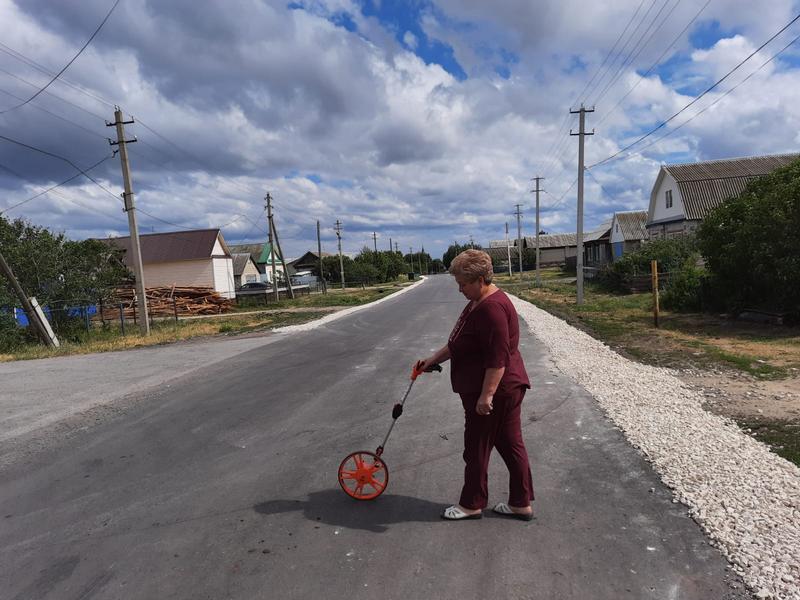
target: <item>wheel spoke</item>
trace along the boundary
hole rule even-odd
[[[354,471],[350,471],[342,470],[340,474],[343,479],[354,479],[356,478],[356,474]]]
[[[359,483],[356,487],[354,491],[354,495],[359,496],[361,496],[363,491],[364,484],[363,483]]]
[[[359,470],[363,468],[363,461],[360,454],[355,454],[353,458],[355,462],[356,468],[357,469]]]
[[[385,483],[379,481],[374,479],[369,480],[369,484],[378,492],[381,492],[384,488],[385,487]]]

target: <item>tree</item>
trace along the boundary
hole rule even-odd
[[[461,244],[455,242],[449,246],[443,256],[442,261],[445,267],[449,269],[451,262],[457,255],[466,250],[473,248],[479,250],[483,249],[479,245],[475,244],[471,245],[467,243]]]
[[[761,308],[788,312],[800,319],[800,160],[750,182],[739,197],[727,200],[710,212],[697,230],[698,245],[710,274],[709,284],[714,296],[729,309]]]
[[[67,239],[63,233],[55,234],[44,228],[32,225],[21,219],[10,221],[0,216],[0,243],[5,257],[26,294],[36,297],[40,305],[51,308],[51,319],[56,326],[63,326],[69,318],[64,308],[93,304],[110,296],[114,289],[132,276],[121,261],[122,251],[97,240],[72,241]],[[2,278],[0,282],[0,307],[18,306],[18,301],[9,282]]]

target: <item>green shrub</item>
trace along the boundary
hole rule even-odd
[[[668,282],[660,296],[661,304],[664,308],[676,311],[698,311],[704,309],[704,282],[707,276],[704,269],[697,267],[693,262],[671,272]]]

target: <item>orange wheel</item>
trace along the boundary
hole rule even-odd
[[[388,469],[385,463],[374,453],[367,451],[357,451],[347,456],[340,464],[338,474],[338,479],[343,491],[356,500],[373,500],[382,494],[388,483]]]

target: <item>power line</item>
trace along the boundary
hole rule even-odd
[[[82,175],[84,173],[76,173],[76,174],[67,179],[40,192],[35,195],[4,209],[0,210],[0,214],[5,213],[49,193],[54,190],[74,180]],[[114,154],[106,156],[95,164],[85,169],[85,172],[89,172],[114,156]],[[1,165],[0,166],[3,168],[23,180],[24,178],[10,169]]]
[[[626,67],[633,63],[633,62],[650,42],[656,33],[663,25],[682,0],[677,0],[665,17],[652,32],[650,32],[661,14],[671,1],[666,0],[655,15],[648,26],[639,38],[626,57],[622,62],[615,73],[592,104],[598,104],[605,95],[619,79],[623,73]],[[643,39],[648,36],[646,40]]]
[[[7,109],[0,112],[0,114],[4,114],[21,107],[25,105],[42,93],[66,71],[83,52],[89,45],[105,24],[121,0],[116,0],[114,4],[101,22],[86,42],[81,48],[73,57],[48,83],[29,98],[20,104]]]
[[[59,155],[13,139],[6,136],[0,135],[0,139],[31,150],[57,159],[67,163],[88,179],[107,193],[116,199],[118,196],[101,184],[84,170],[79,167],[73,162],[67,158]]]
[[[674,114],[654,128],[634,141],[610,156],[588,167],[590,169],[608,162],[614,159],[621,154],[662,128],[714,89],[719,85],[751,58],[776,38],[793,24],[800,19],[800,13],[760,46],[713,84],[690,102]]]
[[[706,2],[681,31],[664,50],[660,55],[650,66],[647,70],[636,82],[617,102],[611,109],[604,114],[602,118],[597,122],[598,128],[623,102],[655,68],[669,51],[670,51],[683,35],[700,16],[711,2],[711,0],[706,0]]]
[[[800,40],[800,35],[798,35],[779,51],[757,68],[741,81],[717,98],[707,106],[702,109],[678,126],[647,144],[635,152],[628,154],[627,157],[633,156],[641,153],[648,148],[658,143],[667,137],[675,133],[696,118],[714,106],[743,84],[790,47]]]

